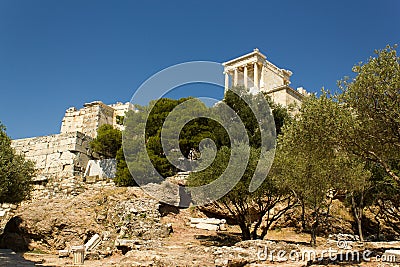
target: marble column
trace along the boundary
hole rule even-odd
[[[225,73],[225,91],[227,91],[229,87],[229,75],[226,71]]]
[[[266,89],[265,86],[265,66],[263,63],[261,70],[261,79],[260,86],[260,90],[263,89],[265,90]]]
[[[237,86],[238,84],[238,70],[236,67],[234,70],[234,84],[232,85]]]
[[[247,88],[248,86],[248,72],[247,65],[245,65],[244,68],[244,87]]]
[[[259,84],[258,71],[258,66],[257,62],[255,63],[254,64],[254,86],[255,88],[259,88]]]

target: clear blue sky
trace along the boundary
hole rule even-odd
[[[7,126],[7,133],[13,138],[19,138],[58,133],[65,110],[71,106],[82,107],[83,103],[98,100],[108,103],[129,101],[136,88],[153,74],[171,65],[193,60],[206,60],[222,62],[251,51],[257,46],[275,65],[293,71],[292,86],[303,86],[310,91],[318,91],[324,86],[332,90],[336,89],[336,81],[347,75],[351,75],[351,67],[358,62],[367,60],[376,49],[400,42],[400,0],[385,1],[284,1],[152,1],[26,0],[0,0],[0,121]]]

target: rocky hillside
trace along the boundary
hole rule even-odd
[[[233,266],[263,266],[267,263],[276,266],[319,266],[320,262],[311,263],[303,260],[292,262],[273,262],[259,257],[260,250],[295,252],[307,251],[311,249],[308,245],[309,235],[304,233],[296,233],[294,223],[287,217],[283,228],[278,227],[267,235],[268,240],[240,241],[240,231],[237,226],[229,225],[226,230],[210,231],[190,227],[190,217],[205,217],[205,213],[195,208],[183,209],[162,205],[148,196],[139,188],[120,188],[109,185],[102,187],[86,186],[80,190],[67,190],[67,194],[45,195],[23,203],[18,208],[12,207],[12,218],[8,220],[0,239],[0,246],[24,253],[25,259],[33,263],[40,263],[40,266],[68,266],[72,264],[71,246],[86,244],[97,235],[97,243],[85,253],[85,266]],[[317,252],[336,245],[336,240],[330,243],[324,237],[319,237]],[[347,266],[376,266],[376,262],[353,262]],[[378,244],[377,247],[369,247],[375,253],[383,254],[383,244]],[[362,250],[373,244],[361,247],[355,242],[353,248]],[[388,247],[397,247],[398,243],[387,243]],[[11,207],[1,207],[7,210]],[[68,191],[75,192],[71,195]]]
[[[15,212],[14,216],[7,224],[1,237],[1,247],[11,248],[15,251],[38,250],[49,252],[66,249],[74,245],[83,245],[95,234],[100,235],[102,240],[101,248],[111,250],[116,239],[130,239],[138,237],[143,240],[162,238],[168,236],[172,226],[160,223],[159,203],[148,197],[138,188],[112,188],[101,190],[88,190],[81,194],[72,198],[64,198],[38,199],[23,203]]]

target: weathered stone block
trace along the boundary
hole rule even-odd
[[[98,180],[98,176],[96,175],[94,176],[86,176],[86,183],[94,183]]]
[[[53,167],[57,167],[61,165],[59,161],[60,157],[60,153],[55,153],[48,155],[46,159],[46,166],[51,167],[49,168]]]
[[[201,223],[212,224],[218,225],[222,223],[226,223],[226,220],[222,219],[210,218],[191,218],[190,221],[193,224]]]
[[[194,224],[195,228],[208,230],[211,231],[215,231],[219,230],[219,226],[214,224],[200,223],[196,224]]]
[[[36,165],[35,163],[36,168],[40,168],[38,169],[44,168],[46,167],[46,163],[47,157],[46,155],[39,155],[35,157],[35,161]]]
[[[69,257],[69,250],[60,250],[58,251],[58,255],[61,259],[61,257]]]
[[[96,247],[101,241],[100,235],[96,234],[95,235],[91,237],[91,238],[84,246],[86,251],[90,251]]]
[[[0,218],[3,218],[6,214],[6,210],[0,210]]]

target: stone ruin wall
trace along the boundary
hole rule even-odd
[[[268,95],[273,99],[275,103],[286,103],[286,106],[292,105],[296,106],[294,114],[296,114],[301,105],[302,101],[304,95],[300,95],[299,89],[295,91],[286,86],[281,89],[269,92]]]
[[[275,88],[285,85],[285,83],[289,79],[288,77],[286,81],[284,78],[284,74],[280,75],[277,73],[283,73],[283,71],[274,66],[276,68],[270,67],[267,63],[267,67],[265,69],[264,76],[264,80],[260,82],[264,84],[260,86],[262,91],[268,92],[274,89]]]
[[[19,153],[23,154],[26,158],[35,162],[35,166],[37,170],[37,176],[34,181],[47,180],[53,178],[67,178],[79,176],[83,178],[88,161],[92,159],[99,159],[98,155],[90,150],[90,143],[97,135],[97,130],[101,125],[108,124],[116,127],[116,116],[123,116],[127,110],[133,110],[133,105],[129,102],[124,104],[119,102],[110,106],[106,105],[100,101],[93,102],[84,104],[83,108],[78,110],[74,107],[68,108],[62,121],[61,133],[47,136],[36,137],[12,140],[12,147]]]
[[[82,176],[89,160],[95,158],[90,149],[89,144],[92,138],[79,132],[72,132],[70,133],[64,133],[46,136],[12,140],[11,146],[19,153],[25,155],[26,159],[34,161],[37,173],[33,180],[33,189],[31,199],[69,198],[77,195],[88,189],[100,190],[102,188],[115,186],[112,180],[101,181],[91,184],[84,183]],[[15,204],[4,203],[0,205],[0,233],[1,235],[7,222],[12,218],[17,207]],[[22,206],[26,201],[21,203]]]
[[[109,105],[104,104],[100,101],[95,101],[93,102],[84,104],[83,108],[78,110],[74,107],[67,109],[64,117],[62,121],[61,129],[60,133],[66,133],[78,131],[93,138],[97,137],[97,130],[101,125],[108,124],[122,131],[124,126],[117,124],[117,116],[124,116],[128,110],[133,110],[133,105],[128,102],[124,104],[119,102],[115,104]]]
[[[77,131],[94,138],[97,136],[97,130],[101,125],[105,124],[114,125],[115,118],[114,117],[114,109],[110,107],[99,101],[84,104],[84,108],[78,110],[74,107],[69,108],[66,112],[64,117],[62,121],[61,133],[68,133]]]
[[[26,158],[35,162],[35,166],[37,173],[33,180],[34,184],[33,199],[46,199],[54,197],[72,197],[81,193],[86,189],[97,189],[114,186],[114,182],[110,179],[101,177],[91,177],[90,181],[85,179],[84,174],[89,160],[99,159],[98,155],[90,150],[90,142],[96,137],[98,127],[104,124],[110,124],[119,129],[124,126],[116,124],[116,116],[124,116],[126,111],[134,109],[131,103],[118,103],[108,106],[100,101],[95,101],[90,103],[86,103],[82,109],[78,110],[74,107],[69,108],[66,112],[62,122],[61,133],[52,135],[12,140],[12,146],[18,153],[23,154]],[[0,221],[2,216],[2,211],[0,206]]]
[[[46,136],[12,140],[12,147],[19,153],[24,154],[26,158],[35,162],[37,171],[38,171],[37,177],[51,178],[52,177],[69,177],[79,175],[83,175],[88,161],[92,158],[92,153],[89,148],[89,144],[92,138],[79,132],[74,132],[70,133],[64,133]]]
[[[113,126],[121,131],[125,129],[124,126],[117,123],[117,116],[125,116],[126,111],[130,111],[134,110],[134,106],[130,102],[124,103],[118,102],[115,104],[108,105],[114,109],[114,113]]]

